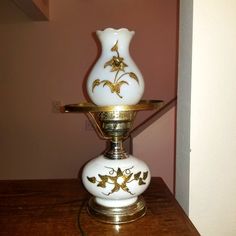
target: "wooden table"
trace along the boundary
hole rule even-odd
[[[151,184],[144,196],[148,208],[146,216],[132,223],[120,225],[113,225],[101,223],[96,221],[87,214],[86,205],[89,195],[83,188],[80,180],[75,179],[61,180],[42,180],[8,181],[0,181],[0,235],[3,236],[61,236],[76,236],[80,235],[93,236],[111,236],[115,235],[130,236],[193,236],[200,235],[195,228],[176,201],[161,178],[152,178]]]

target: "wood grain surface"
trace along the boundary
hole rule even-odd
[[[144,195],[145,200],[148,208],[147,213],[143,218],[131,223],[119,225],[113,225],[101,223],[95,220],[87,214],[86,207],[87,202],[90,196],[83,188],[79,179],[55,180],[38,180],[0,181],[0,236],[42,236],[80,236],[111,236],[115,235],[130,236],[194,236],[200,235],[195,228],[176,201],[161,178],[152,178],[151,184]]]

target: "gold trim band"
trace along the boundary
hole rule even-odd
[[[144,200],[142,196],[139,196],[137,201],[133,204],[125,207],[106,207],[99,205],[96,201],[94,197],[90,198],[87,209],[89,214],[93,217],[100,221],[104,223],[115,224],[122,224],[132,222],[142,217],[146,214],[146,205]]]
[[[159,108],[163,106],[164,102],[161,100],[141,100],[138,104],[134,105],[119,105],[113,106],[115,105],[105,106],[96,106],[95,104],[84,102],[76,104],[70,104],[63,106],[61,110],[66,113],[75,112],[101,112],[120,111],[133,111],[150,110]]]

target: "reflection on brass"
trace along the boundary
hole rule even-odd
[[[107,120],[115,120],[120,121],[131,120],[135,117],[133,117],[133,113],[132,112],[122,111],[112,111],[110,112],[103,112],[99,113],[99,119],[104,120],[104,121]]]
[[[134,111],[149,110],[161,108],[163,106],[164,102],[160,100],[141,100],[138,104],[134,105],[120,105],[112,106],[114,105],[106,106],[98,106],[92,103],[82,102],[84,103],[72,104],[66,105],[61,109],[63,113],[64,112],[100,112],[119,111]]]
[[[144,200],[142,196],[140,196],[137,201],[133,204],[125,207],[105,207],[97,203],[95,198],[94,197],[89,200],[88,204],[88,208],[87,208],[90,215],[100,221],[105,223],[116,224],[121,224],[135,221],[145,215],[146,211],[145,201]]]
[[[99,86],[99,85],[103,84],[103,87],[108,86],[110,89],[111,93],[115,93],[116,94],[121,98],[123,98],[120,94],[120,89],[122,85],[129,85],[129,83],[127,81],[121,80],[122,77],[126,75],[127,75],[132,79],[134,79],[139,85],[139,81],[138,78],[136,74],[132,72],[125,72],[125,67],[129,67],[128,66],[124,61],[124,57],[120,57],[118,47],[118,40],[113,47],[111,49],[112,52],[116,52],[117,55],[112,57],[112,59],[111,59],[105,63],[104,68],[105,68],[108,66],[112,67],[111,68],[111,72],[116,72],[114,79],[114,81],[112,82],[108,80],[103,80],[97,79],[93,82],[92,87],[92,91],[94,91],[95,87]],[[121,71],[125,73],[120,73]]]
[[[88,117],[91,122],[97,133],[101,138],[106,140],[110,140],[110,148],[104,152],[104,156],[110,159],[124,159],[128,157],[128,155],[125,151],[123,147],[123,142],[128,136],[130,131],[131,131],[134,119],[138,111],[145,110],[157,109],[162,107],[163,102],[159,100],[152,100],[148,101],[142,100],[141,102],[135,105],[130,105],[108,106],[97,106],[93,104],[89,103],[84,103],[65,105],[64,108],[64,112],[83,112],[87,113]]]
[[[98,174],[99,178],[98,180],[96,177],[87,177],[88,181],[89,181],[94,184],[97,183],[97,187],[100,187],[106,189],[107,185],[111,185],[115,186],[113,188],[110,192],[106,193],[102,192],[104,195],[109,196],[109,195],[119,191],[122,190],[132,195],[136,193],[132,193],[129,189],[127,185],[130,183],[134,181],[138,181],[138,185],[143,185],[147,183],[145,181],[148,176],[148,171],[142,173],[141,171],[140,171],[135,174],[131,172],[131,171],[133,167],[128,168],[122,171],[119,167],[116,171],[114,168],[108,167],[104,167],[110,169],[109,174],[110,175],[104,175]]]

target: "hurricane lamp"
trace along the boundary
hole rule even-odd
[[[123,28],[118,30],[109,28],[102,31],[97,31],[97,35],[101,43],[102,48],[102,52],[100,57],[91,71],[88,77],[87,84],[87,91],[91,101],[90,103],[82,103],[65,105],[62,110],[67,113],[77,112],[86,114],[100,138],[108,141],[109,145],[108,149],[101,155],[89,161],[84,167],[82,173],[82,180],[85,187],[92,196],[88,202],[87,206],[88,212],[91,216],[102,222],[114,224],[120,224],[134,221],[145,215],[146,211],[145,199],[140,195],[147,189],[150,182],[151,176],[150,170],[146,163],[140,159],[126,152],[123,146],[123,141],[129,136],[137,112],[147,110],[160,109],[164,103],[160,100],[141,100],[144,89],[144,81],[142,75],[129,54],[129,44],[134,32]]]

